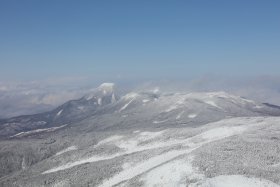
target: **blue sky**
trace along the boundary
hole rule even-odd
[[[249,75],[279,75],[280,65],[280,1],[276,0],[236,0],[232,1],[216,0],[184,0],[179,1],[151,0],[132,1],[114,0],[91,1],[51,0],[46,1],[30,0],[0,0],[0,79],[5,80],[27,80],[64,76],[89,76],[104,80],[117,78],[128,79],[148,77],[149,78],[184,78],[190,76],[199,76],[207,74],[240,76]]]

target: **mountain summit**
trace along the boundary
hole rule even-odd
[[[92,93],[89,94],[84,97],[87,100],[96,100],[98,105],[104,105],[116,102],[117,99],[115,93],[115,84],[113,83],[103,83],[97,88],[92,90]]]
[[[115,86],[115,84],[113,83],[104,83],[100,85],[97,89],[101,91],[103,91],[104,94],[109,93],[110,93],[114,92]]]

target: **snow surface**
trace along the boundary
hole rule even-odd
[[[213,101],[208,100],[210,101],[205,101],[205,103],[220,109],[223,109],[217,105],[217,104]]]
[[[57,167],[53,168],[42,173],[42,174],[46,174],[56,172],[63,170],[69,169],[75,166],[80,165],[87,163],[89,163],[105,160],[112,159],[120,155],[118,154],[112,154],[114,155],[104,156],[94,156],[89,158],[76,161],[67,163],[67,164]]]
[[[123,99],[128,100],[133,99],[139,96],[139,94],[134,92],[130,92],[132,93],[129,93],[124,96],[123,95]]]
[[[80,110],[84,110],[84,106],[78,106],[79,111]]]
[[[213,141],[218,140],[237,134],[241,133],[247,128],[245,127],[241,128],[237,127],[228,127],[227,129],[222,129],[220,133],[216,133],[212,132],[221,130],[221,129],[212,129],[196,136],[182,141],[187,147],[180,150],[173,150],[151,158],[145,161],[135,165],[133,167],[129,168],[125,165],[127,169],[125,169],[111,178],[104,181],[100,186],[101,187],[109,186],[113,186],[122,182],[128,180],[146,172],[154,168],[169,162],[170,161],[181,156],[189,153],[205,144]],[[167,185],[176,183],[177,184],[184,185],[183,181],[185,177],[181,174],[190,170],[186,168],[180,168],[181,169],[177,174],[176,182],[172,179],[172,175],[168,175],[170,176],[163,182],[168,182],[162,186],[169,186]],[[200,138],[198,137],[205,139],[198,143],[193,142],[190,140]],[[146,182],[154,183],[150,179],[154,176],[150,177],[148,175]],[[152,175],[160,176],[162,169],[159,169],[159,172]],[[165,142],[165,146],[169,146],[167,142]],[[171,141],[171,145],[175,143]],[[161,187],[161,184],[157,185]],[[151,184],[146,186],[152,186]],[[180,177],[184,177],[182,179]]]
[[[272,167],[280,167],[280,163],[275,163],[277,164],[273,164]]]
[[[157,167],[146,174],[140,179],[143,183],[144,181],[144,186],[149,186],[158,187],[167,186],[186,187],[187,178],[190,180],[197,179],[201,179],[204,177],[203,175],[198,173],[193,167],[191,163],[193,159],[192,157],[189,157],[185,158],[171,161],[161,166]]]
[[[190,114],[189,113],[188,118],[193,118],[197,117],[197,114]]]
[[[111,136],[99,142],[96,146],[100,146],[99,145],[108,143],[116,141],[124,137],[119,135],[113,135],[115,136]]]
[[[223,110],[223,106],[221,106],[217,103],[231,102],[229,103],[234,104],[241,106],[248,105],[256,105],[251,107],[258,107],[256,108],[262,107],[261,105],[257,105],[254,101],[249,100],[223,92],[210,92],[206,93],[202,92],[200,92],[195,93],[191,93],[187,94],[185,93],[181,93],[171,94],[170,96],[166,96],[169,98],[161,101],[166,104],[169,107],[164,111],[166,112],[170,112],[184,106],[189,103],[189,101],[193,100],[203,102],[209,105]]]
[[[63,109],[61,110],[57,113],[57,116],[60,116],[63,111]]]
[[[77,150],[77,147],[75,146],[71,146],[63,150],[56,153],[55,155],[58,156],[65,153],[70,151]]]
[[[109,186],[113,186],[122,182],[123,181],[127,180],[144,173],[154,168],[170,161],[182,155],[183,155],[187,154],[200,147],[206,143],[217,140],[225,138],[242,132],[242,128],[229,127],[227,128],[229,129],[224,129],[219,133],[213,133],[216,129],[213,129],[194,137],[195,138],[201,137],[205,139],[206,140],[199,143],[196,143],[188,141],[188,139],[183,142],[188,144],[184,146],[188,146],[189,147],[179,150],[173,150],[163,154],[151,158],[141,163],[137,164],[130,168],[126,169],[125,169],[111,178],[107,180],[106,180],[99,186],[102,187]],[[176,176],[182,176],[181,172]],[[168,146],[168,143],[165,143],[165,146]],[[180,171],[187,172],[184,169]],[[184,180],[180,179],[179,183]],[[160,176],[160,173],[155,174]],[[246,128],[245,126],[243,129],[245,130]],[[170,178],[166,180],[170,181]],[[127,166],[123,168],[127,168]],[[170,177],[172,176],[171,174]]]
[[[102,98],[98,98],[98,105],[102,105]]]
[[[24,156],[22,159],[21,167],[24,171],[27,167],[26,162]]]
[[[181,117],[185,111],[183,111],[179,113],[176,117],[177,120],[181,118]]]
[[[116,98],[114,93],[113,92],[111,99],[111,103],[115,103],[116,102]]]
[[[38,133],[47,132],[52,132],[59,129],[64,127],[68,125],[67,124],[65,125],[60,126],[56,127],[53,127],[49,128],[39,129],[28,131],[18,133],[12,136],[10,136],[10,138],[17,137],[21,137],[34,134]]]
[[[132,99],[122,107],[119,111],[120,112],[126,109],[134,100],[135,99]]]
[[[255,108],[259,109],[263,108],[263,106],[257,105],[256,104]]]
[[[166,141],[158,141],[143,145],[139,145],[140,143],[150,139],[152,139],[169,131],[168,130],[156,132],[151,132],[149,133],[145,132],[139,133],[139,136],[134,136],[127,139],[123,138],[123,136],[112,136],[105,139],[98,143],[97,146],[104,144],[113,144],[122,149],[124,151],[109,155],[95,155],[91,157],[68,163],[48,170],[42,173],[43,174],[51,173],[71,168],[78,165],[111,159],[121,156],[138,152],[143,151],[160,148],[164,148],[172,146],[180,145],[187,146],[187,149],[178,150],[169,152],[172,158],[172,159],[183,154],[188,153],[195,149],[196,149],[206,143],[218,140],[241,133],[246,130],[248,126],[226,127],[220,127],[212,129],[195,136],[191,138],[183,139],[169,139]],[[167,159],[163,162],[169,161],[168,156],[162,156]],[[198,143],[194,143],[199,139]]]
[[[201,182],[199,182],[195,184],[191,184],[190,187],[280,187],[280,186],[270,181],[263,179],[255,178],[251,178],[240,175],[223,175],[212,178],[209,178]]]
[[[147,99],[143,99],[142,102],[145,103],[149,102],[151,100]]]
[[[203,139],[210,140],[210,141],[214,139],[221,139],[227,137],[232,136],[236,134],[240,134],[246,130],[248,128],[245,126],[237,126],[233,127],[220,127],[209,130],[200,134],[199,137],[202,137]]]
[[[262,125],[266,125],[278,118],[245,118],[233,118],[207,124],[194,136],[190,136],[182,137],[181,131],[175,131],[172,129],[167,129],[163,131],[152,132],[144,131],[134,131],[134,133],[120,136],[118,135],[111,136],[99,142],[96,146],[114,145],[120,148],[120,150],[108,155],[95,155],[85,158],[78,158],[77,160],[55,167],[43,172],[42,174],[46,174],[65,170],[83,164],[108,160],[123,156],[127,157],[129,155],[146,151],[162,149],[166,150],[160,154],[154,155],[136,163],[129,161],[124,163],[123,170],[111,177],[104,180],[99,186],[113,186],[122,183],[135,177],[141,175],[141,179],[147,186],[151,186],[156,183],[151,180],[154,178],[162,178],[158,182],[158,186],[168,186],[185,184],[183,181],[187,179],[201,179],[203,174],[195,173],[195,168],[191,168],[191,160],[185,160],[186,164],[182,164],[181,159],[189,158],[189,154],[195,150],[206,144],[229,137],[240,134],[253,127],[258,127]],[[168,174],[167,168],[168,169],[173,173]],[[191,173],[190,175],[186,176],[187,173]],[[181,167],[176,166],[181,165]]]
[[[165,112],[170,112],[180,107],[180,105],[183,105],[186,99],[186,95],[182,95],[181,97],[181,94],[177,94],[180,95],[180,96],[175,97],[177,101],[167,109],[166,108]]]
[[[98,90],[102,91],[104,95],[111,93],[114,91],[115,84],[113,83],[105,83],[101,84],[98,88]]]
[[[167,118],[166,120],[156,121],[158,120],[153,121],[154,124],[158,124],[163,123],[169,120]]]
[[[86,99],[86,100],[90,100],[95,97],[93,95],[89,95]]]
[[[165,132],[166,131],[162,131],[152,132],[144,131],[139,133],[140,135],[140,137],[138,137],[138,140],[144,141],[155,138],[155,137],[159,136]]]
[[[165,112],[171,112],[173,110],[177,109],[179,107],[176,105],[171,105],[167,110],[166,108]]]
[[[150,158],[145,161],[130,168],[126,169],[125,169],[111,178],[107,180],[104,181],[100,186],[100,187],[104,187],[113,186],[127,180],[144,173],[154,168],[171,160],[183,154],[185,154],[190,152],[193,150],[189,149],[191,150],[181,150],[171,151],[167,153],[157,156]]]

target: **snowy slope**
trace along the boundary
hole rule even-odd
[[[40,119],[41,123],[37,128],[17,132],[8,139],[0,141],[0,186],[105,186],[188,186],[192,187],[249,186],[262,186],[275,187],[280,185],[280,116],[280,109],[271,105],[263,104],[223,92],[193,93],[182,93],[136,92],[129,93],[120,98],[116,98],[113,84],[105,83],[90,94],[76,101],[63,105],[51,113],[56,118],[63,123],[50,127]],[[80,109],[85,111],[79,113]],[[11,122],[4,125],[9,126]],[[70,119],[70,123],[65,122]]]

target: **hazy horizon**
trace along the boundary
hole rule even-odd
[[[20,81],[0,82],[0,118],[4,118],[27,114],[31,114],[48,111],[70,100],[80,98],[87,94],[104,82],[114,82],[121,96],[129,92],[143,90],[147,90],[157,88],[163,92],[207,92],[224,91],[234,95],[240,96],[260,102],[280,105],[280,77],[272,76],[254,76],[240,77],[206,75],[199,77],[193,77],[186,79],[179,79],[127,80],[115,79],[117,80],[98,80],[88,77],[81,77],[71,78],[67,77],[28,81]]]
[[[0,117],[29,113],[44,111],[54,107],[70,99],[78,98],[103,82],[113,82],[127,90],[132,90],[151,83],[155,86],[161,83],[161,87],[192,91],[203,90],[208,91],[222,90],[254,99],[280,105],[279,71],[280,67],[280,24],[279,1],[273,0],[268,2],[260,1],[189,1],[84,1],[80,2],[72,1],[16,1],[0,1],[0,100],[1,110]]]

